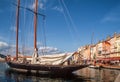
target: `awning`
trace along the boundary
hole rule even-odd
[[[120,57],[106,57],[108,58],[103,58],[97,60],[109,61],[112,60],[120,60]]]

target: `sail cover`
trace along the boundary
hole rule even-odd
[[[72,58],[73,53],[62,53],[64,54],[59,54],[51,55],[39,56],[38,59],[40,64],[54,65],[59,65],[63,63],[69,59],[71,56]]]

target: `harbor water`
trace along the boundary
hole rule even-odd
[[[6,63],[0,63],[0,82],[117,82],[117,78],[118,80],[120,77],[117,76],[120,76],[120,70],[106,69],[99,69],[87,68],[89,67],[82,69],[81,69],[77,71],[72,74],[66,76],[64,75],[60,76],[62,75],[58,76],[60,75],[44,74],[30,74],[20,73],[10,70]]]

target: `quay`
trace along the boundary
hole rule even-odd
[[[81,61],[80,59],[86,63],[86,62],[91,64],[93,66],[90,66],[96,68],[100,67],[112,69],[120,69],[120,33],[115,33],[111,36],[106,37],[106,39],[99,41],[98,42],[94,44],[90,44],[79,47],[77,52],[75,56],[75,58],[77,61],[77,62]]]
[[[0,57],[0,62],[5,62],[5,59]]]
[[[77,51],[74,54],[72,59],[71,57],[71,61],[68,63],[77,64],[89,64],[93,65],[90,67],[94,67],[99,68],[99,67],[111,69],[118,69],[119,71],[120,67],[120,34],[114,33],[113,36],[109,37],[109,36],[104,40],[103,41],[99,41],[95,44],[91,44],[79,47]],[[0,61],[4,61],[5,60],[1,58]],[[29,58],[31,57],[27,57],[25,58]]]
[[[102,65],[102,68],[111,69],[113,69],[120,70],[120,66],[116,66],[110,65]]]
[[[120,70],[120,66],[118,65],[114,65],[104,64],[98,63],[100,64],[93,65],[93,64],[89,66],[89,68],[100,69],[111,69]]]

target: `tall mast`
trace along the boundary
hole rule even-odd
[[[34,50],[37,51],[37,16],[38,4],[38,0],[35,0],[35,4],[34,13]]]
[[[91,41],[90,52],[90,59],[91,61],[91,56],[93,52],[92,48],[93,44],[93,40],[94,32],[93,32],[91,37]]]
[[[16,22],[17,20],[16,25],[16,60],[18,60],[18,39],[19,33],[18,35],[19,29],[19,10],[20,4],[20,0],[18,0],[17,8],[16,15]]]

